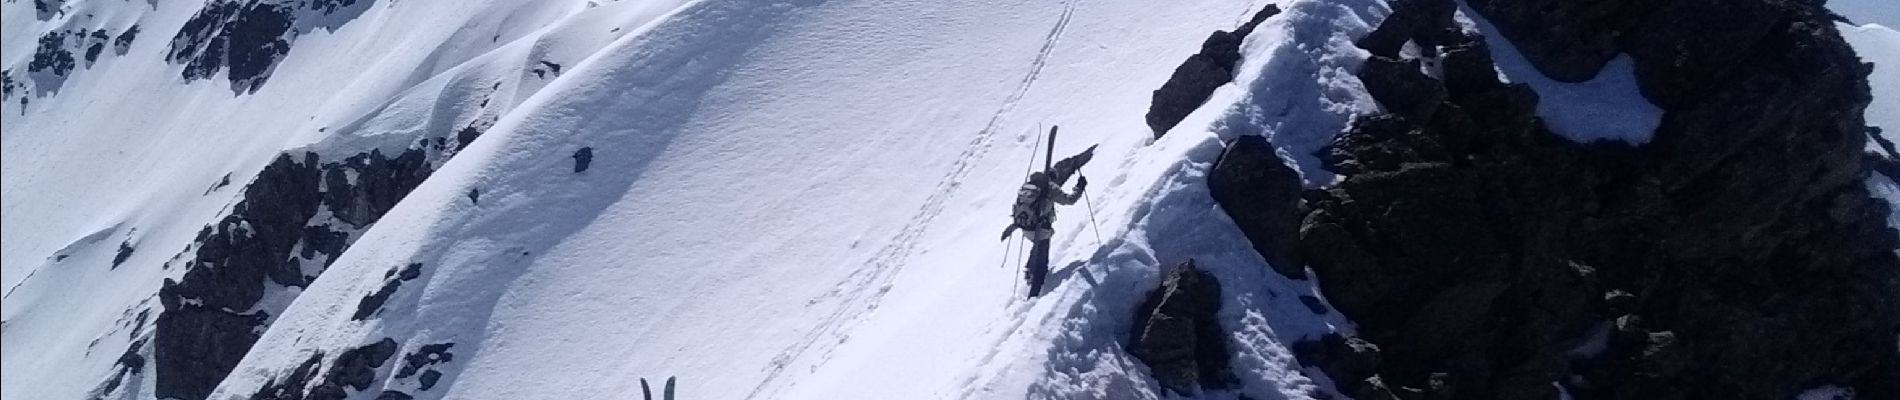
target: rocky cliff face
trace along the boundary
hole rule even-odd
[[[204,228],[192,248],[187,272],[177,282],[167,278],[158,296],[163,308],[156,321],[152,353],[156,362],[155,393],[159,398],[204,399],[235,368],[286,302],[265,302],[272,292],[293,298],[351,244],[357,234],[370,226],[432,173],[433,169],[467,143],[453,144],[443,137],[421,139],[394,157],[375,149],[326,163],[318,153],[304,152],[300,158],[283,153],[245,188],[243,198],[222,221]],[[370,318],[403,281],[418,277],[420,265],[410,264],[399,273],[393,269],[387,286],[360,303],[356,320]],[[464,136],[472,141],[480,132]]]
[[[1817,4],[1795,1],[1643,1],[1473,0],[1470,5],[1493,22],[1547,75],[1562,80],[1586,80],[1618,53],[1632,57],[1644,96],[1666,111],[1649,144],[1573,143],[1554,134],[1536,117],[1536,92],[1498,80],[1485,41],[1455,25],[1451,0],[1413,0],[1396,3],[1396,13],[1360,44],[1374,54],[1358,74],[1388,114],[1360,119],[1321,156],[1344,179],[1333,187],[1305,192],[1304,207],[1277,205],[1285,212],[1303,212],[1298,255],[1315,271],[1330,302],[1360,325],[1361,340],[1377,347],[1377,367],[1328,368],[1344,394],[1411,399],[1551,399],[1561,387],[1578,399],[1786,399],[1820,385],[1851,386],[1864,398],[1900,398],[1900,301],[1900,261],[1895,231],[1885,224],[1888,208],[1867,193],[1862,112],[1869,102],[1868,73]],[[1247,226],[1261,205],[1231,195],[1219,200],[1251,236],[1286,231],[1275,226]],[[1399,51],[1408,41],[1425,51],[1411,59]],[[1284,237],[1251,237],[1254,244],[1285,242]],[[1316,365],[1364,364],[1314,360]],[[1310,351],[1318,359],[1335,351]]]

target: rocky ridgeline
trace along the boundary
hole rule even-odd
[[[1414,0],[1395,3],[1395,13],[1359,44],[1373,54],[1358,75],[1388,113],[1359,119],[1320,158],[1344,180],[1329,188],[1305,191],[1303,201],[1285,202],[1287,188],[1300,182],[1261,142],[1237,140],[1209,176],[1210,190],[1269,260],[1299,259],[1316,274],[1329,301],[1358,324],[1360,337],[1331,337],[1297,346],[1303,360],[1328,372],[1344,394],[1360,399],[1552,399],[1561,386],[1578,399],[1789,399],[1810,388],[1831,385],[1853,388],[1861,398],[1900,398],[1900,298],[1900,260],[1886,205],[1867,192],[1862,111],[1871,99],[1865,78],[1871,71],[1840,38],[1826,12],[1810,2],[1693,0],[1568,2],[1559,0],[1471,1],[1548,75],[1565,80],[1588,79],[1616,54],[1631,55],[1644,96],[1666,111],[1650,144],[1574,143],[1553,134],[1535,115],[1537,95],[1526,86],[1499,81],[1485,41],[1455,25],[1451,0]],[[1400,54],[1409,41],[1440,68]],[[1289,217],[1302,215],[1296,240],[1286,237]],[[1288,276],[1302,272],[1276,264]]]
[[[327,162],[311,151],[296,157],[283,153],[246,187],[241,201],[220,221],[202,230],[192,247],[188,270],[180,280],[166,280],[158,296],[165,310],[157,318],[153,343],[158,398],[204,399],[256,343],[275,310],[260,303],[268,293],[307,286],[350,245],[356,234],[367,228],[428,177],[432,170],[462,146],[445,138],[422,139],[394,156],[374,150]],[[359,307],[359,320],[374,314],[402,282],[419,277],[421,264],[391,270],[384,288],[367,296]],[[472,141],[480,133],[459,135]]]
[[[210,79],[223,69],[234,90],[241,93],[254,93],[268,80],[277,63],[288,53],[299,35],[315,28],[333,29],[350,20],[373,4],[373,0],[310,0],[288,1],[248,0],[211,0],[196,14],[191,17],[172,38],[167,53],[167,62],[184,66],[181,75],[187,80]]]

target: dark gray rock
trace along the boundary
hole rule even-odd
[[[1317,315],[1324,314],[1330,312],[1330,308],[1324,304],[1323,300],[1315,296],[1301,295],[1299,299],[1311,312]]]
[[[1230,143],[1207,176],[1207,183],[1212,197],[1233,220],[1257,250],[1266,257],[1270,265],[1282,275],[1297,278],[1305,278],[1305,265],[1300,256],[1299,235],[1301,221],[1300,198],[1303,187],[1298,173],[1286,165],[1264,137],[1248,135],[1240,137]]]
[[[481,135],[484,131],[480,129],[473,123],[457,131],[456,138],[456,151],[458,152],[465,148]]]
[[[1392,3],[1393,13],[1371,32],[1356,42],[1357,46],[1367,50],[1375,56],[1397,58],[1405,43],[1414,42],[1422,49],[1434,48],[1440,39],[1456,35],[1455,31],[1446,29],[1451,23],[1457,5],[1450,0],[1397,0]]]
[[[1537,96],[1524,86],[1498,82],[1481,38],[1445,35],[1456,31],[1431,6],[1405,6],[1359,44],[1387,58],[1407,41],[1443,44],[1442,81],[1422,80],[1408,64],[1369,61],[1360,78],[1391,114],[1360,119],[1320,157],[1343,180],[1332,188],[1308,192],[1300,245],[1330,304],[1357,323],[1361,337],[1381,349],[1376,373],[1385,391],[1403,398],[1549,399],[1553,381],[1565,382],[1575,399],[1784,399],[1820,383],[1848,386],[1867,398],[1900,398],[1900,299],[1900,259],[1893,254],[1900,237],[1885,223],[1889,209],[1866,192],[1863,114],[1868,98],[1864,67],[1813,2],[1688,0],[1657,2],[1472,1],[1472,5],[1492,19],[1544,71],[1564,80],[1587,77],[1618,51],[1632,54],[1644,93],[1667,111],[1652,143],[1637,148],[1613,143],[1576,144],[1550,133],[1535,116]],[[1602,356],[1577,358],[1564,352],[1610,318],[1616,328]],[[1369,389],[1353,382],[1340,389],[1348,395]]]
[[[67,76],[77,65],[77,61],[67,45],[68,34],[61,31],[51,31],[41,36],[38,41],[38,46],[28,64],[28,72],[43,72],[59,76]]]
[[[412,400],[414,397],[402,392],[396,391],[390,391],[386,390],[379,394],[375,399],[378,400]]]
[[[440,380],[443,375],[441,372],[434,370],[426,370],[418,376],[419,389],[425,391],[432,389]]]
[[[257,339],[251,332],[263,329],[263,319],[255,315],[234,315],[228,310],[250,310],[262,299],[269,285],[305,286],[316,277],[306,275],[302,259],[322,257],[326,266],[349,246],[347,233],[331,229],[328,221],[312,221],[326,207],[338,222],[361,229],[369,226],[430,174],[426,153],[419,144],[392,158],[375,149],[328,163],[320,162],[317,154],[305,152],[300,159],[283,153],[245,187],[242,199],[222,220],[200,231],[195,254],[187,264],[190,268],[178,282],[167,279],[158,296],[165,308],[156,327],[156,378],[159,398],[204,399],[203,385],[216,385]],[[166,316],[175,312],[189,313],[192,321],[210,318],[230,330],[201,330],[184,323],[166,323]],[[351,173],[355,180],[342,179]]]
[[[124,55],[129,51],[131,46],[135,41],[140,30],[140,26],[135,24],[129,27],[114,38],[113,42],[114,51],[115,55]]]
[[[1620,52],[1616,42],[1620,31],[1626,30],[1632,24],[1627,15],[1632,2],[1623,0],[1589,1],[1545,0],[1469,0],[1470,6],[1480,12],[1507,38],[1517,44],[1518,49],[1539,71],[1556,80],[1568,82],[1580,82],[1594,78],[1606,63]]]
[[[419,277],[421,263],[411,263],[399,270],[393,269],[386,274],[384,285],[375,292],[366,296],[359,302],[357,310],[352,316],[352,320],[364,320],[375,315],[395,292],[400,289],[401,283]]]
[[[1294,344],[1293,348],[1296,358],[1304,365],[1317,367],[1335,382],[1341,383],[1339,388],[1342,393],[1350,393],[1359,398],[1368,393],[1390,392],[1376,375],[1380,364],[1380,351],[1378,346],[1357,337],[1348,337],[1336,332],[1328,334],[1317,340],[1303,340]]]
[[[345,351],[334,361],[325,376],[325,383],[348,387],[358,391],[367,390],[375,380],[377,368],[382,367],[397,351],[397,344],[393,339],[385,338],[377,342],[365,345]]]
[[[589,167],[593,158],[593,149],[590,147],[582,147],[574,152],[571,157],[574,161],[573,172],[578,173],[586,171]]]
[[[1389,112],[1413,121],[1428,121],[1439,106],[1448,96],[1441,82],[1424,74],[1417,60],[1405,61],[1373,55],[1362,66],[1362,79],[1375,80],[1364,83],[1370,95]]]
[[[254,93],[269,79],[277,63],[291,50],[294,40],[303,33],[301,29],[319,27],[333,29],[353,19],[371,2],[363,1],[364,7],[354,7],[358,0],[330,0],[287,3],[232,0],[211,0],[198,12],[188,19],[171,40],[167,54],[167,62],[184,66],[181,74],[186,80],[208,79],[225,70],[234,91],[241,93]],[[338,14],[347,10],[351,14]],[[315,22],[307,21],[316,16]]]
[[[1202,44],[1200,52],[1191,56],[1178,67],[1162,87],[1153,92],[1151,106],[1145,117],[1148,125],[1157,138],[1172,128],[1207,100],[1217,88],[1232,81],[1236,65],[1241,58],[1239,47],[1243,40],[1259,23],[1281,11],[1276,5],[1267,5],[1235,32],[1215,31]]]
[[[136,249],[130,244],[130,238],[121,243],[111,263],[111,269],[115,269],[128,260],[131,255],[133,255]]]
[[[453,361],[453,354],[449,351],[455,343],[438,343],[423,346],[415,352],[405,355],[403,359],[404,363],[395,376],[397,378],[407,378],[420,372],[422,368],[432,365]]]
[[[281,377],[274,377],[250,396],[248,400],[301,400],[305,398],[303,390],[316,377],[324,357],[323,353],[315,353],[310,356],[289,374]]]
[[[179,308],[168,307],[156,320],[157,333],[153,338],[156,380],[154,392],[158,398],[204,399],[241,360],[258,337],[255,332],[258,326],[256,318],[200,306],[186,305]]]
[[[1220,284],[1213,275],[1194,266],[1193,261],[1189,260],[1170,269],[1160,287],[1150,293],[1137,310],[1129,352],[1148,365],[1154,377],[1164,388],[1186,396],[1205,390],[1230,388],[1235,379],[1229,365],[1227,333],[1220,325],[1217,315],[1222,301]]]

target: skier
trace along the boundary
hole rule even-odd
[[[1031,252],[1025,266],[1025,275],[1029,288],[1027,297],[1032,298],[1039,296],[1049,267],[1049,244],[1054,232],[1052,227],[1056,204],[1072,205],[1082,196],[1087,184],[1086,177],[1079,177],[1073,193],[1065,192],[1061,187],[1071,175],[1090,159],[1095,146],[1091,146],[1082,153],[1049,166],[1046,159],[1045,171],[1033,172],[1020,189],[1013,210],[1013,221],[1002,233],[1001,240],[1008,240],[1017,229],[1023,230],[1025,238],[1032,242]],[[1051,128],[1050,143],[1053,148],[1055,129]]]

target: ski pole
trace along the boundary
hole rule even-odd
[[[1098,248],[1103,246],[1102,238],[1099,232],[1099,224],[1097,224],[1094,218],[1095,212],[1092,205],[1092,201],[1086,193],[1083,196],[1089,211],[1089,218],[1097,240],[1097,244]]]
[[[1011,253],[1014,248],[1015,241],[1008,241],[1005,248],[1004,257],[998,267],[1001,268],[1008,263]]]
[[[1026,250],[1028,246],[1018,246],[1018,250],[1017,254],[1019,263],[1016,272],[1012,277],[1013,282],[1017,282],[1012,284],[1012,291],[1010,295],[1012,299],[1016,294],[1020,281],[1014,281],[1014,279],[1018,279],[1022,275],[1023,271],[1022,272],[1023,267],[1021,261],[1023,261],[1025,257],[1022,253]],[[1022,241],[1027,239],[1018,239]]]

